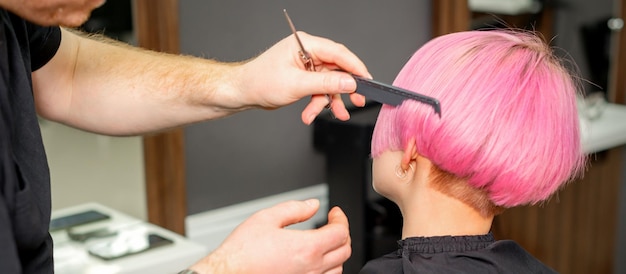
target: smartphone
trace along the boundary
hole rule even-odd
[[[66,216],[64,216],[52,219],[50,223],[49,230],[51,232],[68,228],[76,226],[94,222],[103,220],[110,219],[109,215],[99,212],[95,210],[90,210]]]

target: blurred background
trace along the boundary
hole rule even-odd
[[[346,182],[341,191],[353,189],[360,197],[354,203],[363,205],[351,221],[361,242],[355,241],[355,253],[346,272],[355,271],[365,260],[393,250],[401,221],[396,208],[372,192],[368,182],[369,153],[359,148],[368,147],[367,130],[378,107],[375,103],[354,112],[354,122],[345,124],[366,130],[353,141],[360,156],[355,168],[330,165],[328,159],[329,135],[323,116],[311,126],[302,125],[299,114],[309,100],[304,99],[294,104],[274,111],[252,110],[223,119],[189,126],[166,133],[145,137],[107,137],[84,132],[45,120],[41,121],[52,176],[53,210],[88,202],[97,202],[180,233],[207,240],[216,232],[206,230],[224,219],[214,219],[217,212],[239,212],[235,223],[260,208],[285,199],[315,197],[321,199],[325,208],[338,204],[351,209],[351,204],[340,204],[352,198],[332,194],[336,186],[332,184],[335,169],[354,170],[353,182]],[[114,0],[96,10],[81,29],[142,47],[224,61],[239,61],[252,58],[291,33],[282,11],[287,9],[297,29],[343,43],[363,60],[376,80],[390,83],[412,53],[431,38],[452,31],[498,27],[518,27],[540,31],[561,56],[574,60],[570,67],[581,71],[585,94],[601,92],[607,101],[623,104],[624,95],[623,44],[618,44],[622,22],[619,18],[624,10],[621,0],[497,1],[453,1],[401,0],[390,2],[363,0],[333,1],[251,1],[233,0],[229,1],[171,0],[148,1]],[[588,212],[589,216],[609,215],[606,222],[597,218],[581,219],[579,223],[596,222],[608,227],[610,243],[601,246],[610,256],[604,260],[598,258],[581,268],[582,273],[625,273],[626,269],[621,259],[625,256],[626,200],[621,144],[593,152],[594,166],[604,167],[602,172],[590,172],[590,182],[575,185],[597,184],[610,185],[607,208]],[[546,257],[550,266],[557,268],[573,264],[572,259],[586,254],[563,255],[534,246],[542,238],[535,235],[525,247]],[[504,217],[493,226],[503,236],[524,238],[548,226],[543,219],[531,228],[518,229]],[[595,242],[602,242],[603,230],[589,226]],[[536,218],[534,209],[512,213],[517,217]],[[310,226],[323,224],[325,216],[321,213]],[[593,205],[593,198],[571,197]],[[576,273],[576,267],[560,269],[562,273]],[[561,225],[559,229],[577,229]]]

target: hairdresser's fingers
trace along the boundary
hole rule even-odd
[[[331,65],[353,74],[366,77],[371,77],[364,63],[351,51],[344,45],[333,41],[329,39],[310,35],[307,33],[299,31],[298,35],[307,46],[312,58],[318,62],[320,62]]]
[[[327,96],[322,94],[312,95],[310,101],[308,105],[303,109],[301,116],[302,120],[306,125],[310,125],[321,112],[325,109],[329,102]]]
[[[329,270],[323,273],[326,274],[342,274],[343,272],[343,266],[340,266]]]
[[[347,110],[340,94],[336,94],[334,95],[329,95],[331,99],[331,103],[330,107],[333,114],[335,118],[344,121],[348,120],[350,117],[350,115]]]
[[[366,98],[362,95],[357,93],[350,93],[349,96],[351,101],[354,105],[358,107],[362,107],[365,106],[366,102]]]
[[[329,221],[328,224],[315,231],[316,235],[321,246],[327,247],[323,257],[323,272],[327,272],[336,269],[342,268],[343,264],[351,255],[351,241],[349,233],[349,226],[347,217],[339,207],[335,207],[329,211],[328,217]]]
[[[350,243],[348,243],[343,246],[325,254],[323,260],[323,265],[325,268],[322,273],[340,273],[343,269],[343,265],[348,258],[350,257],[351,251]]]
[[[324,227],[329,230],[331,226],[336,227],[335,230],[339,230],[342,234],[344,232],[347,233],[343,235],[339,235],[340,239],[344,239],[349,247],[351,240],[349,232],[349,222],[347,217],[341,208],[336,206],[329,211],[328,216],[328,224]]]
[[[323,254],[327,254],[339,249],[343,251],[342,253],[334,253],[338,256],[348,258],[351,252],[350,245],[349,224],[346,215],[337,206],[329,212],[328,216],[329,220],[327,224],[316,230],[311,230],[312,234],[311,237],[322,246],[324,246]],[[348,249],[344,248],[348,247]]]
[[[277,227],[281,228],[308,220],[316,213],[320,205],[319,200],[314,199],[303,201],[289,201],[281,203],[269,208],[262,210],[255,214],[260,218],[264,219],[269,224],[273,224]]]
[[[332,71],[322,71],[312,72],[302,71],[300,74],[298,84],[295,88],[304,95],[311,94],[311,90],[315,94],[329,94],[352,93],[357,89],[356,80],[348,73],[341,71],[330,70]]]
[[[315,237],[321,242],[323,246],[326,246],[325,254],[332,254],[339,258],[348,258],[351,252],[350,245],[351,241],[349,233],[349,225],[347,217],[343,211],[339,207],[335,207],[328,212],[328,224],[316,230],[316,234]],[[343,251],[338,253],[334,251],[338,250]]]

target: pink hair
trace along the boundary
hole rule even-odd
[[[470,186],[484,190],[495,205],[506,207],[538,202],[546,199],[583,169],[586,160],[581,147],[576,98],[578,89],[570,74],[553,55],[549,47],[538,37],[531,33],[511,31],[513,30],[459,32],[439,37],[422,46],[406,64],[397,76],[394,85],[439,99],[443,113],[440,119],[429,106],[415,101],[406,101],[398,107],[384,105],[379,114],[372,140],[372,158],[387,150],[403,150],[411,138],[415,139],[418,152],[442,170],[467,180]]]

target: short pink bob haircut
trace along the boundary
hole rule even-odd
[[[388,150],[402,150],[411,138],[415,138],[418,152],[440,169],[466,181],[471,186],[484,192],[495,206],[506,208],[524,204],[533,204],[547,199],[562,186],[581,172],[585,164],[585,156],[582,150],[576,99],[579,85],[543,41],[533,33],[511,30],[492,30],[459,32],[435,38],[419,49],[405,65],[394,81],[394,85],[440,99],[443,116],[438,117],[430,106],[414,101],[406,101],[398,107],[383,105],[379,114],[372,139],[372,158]]]

